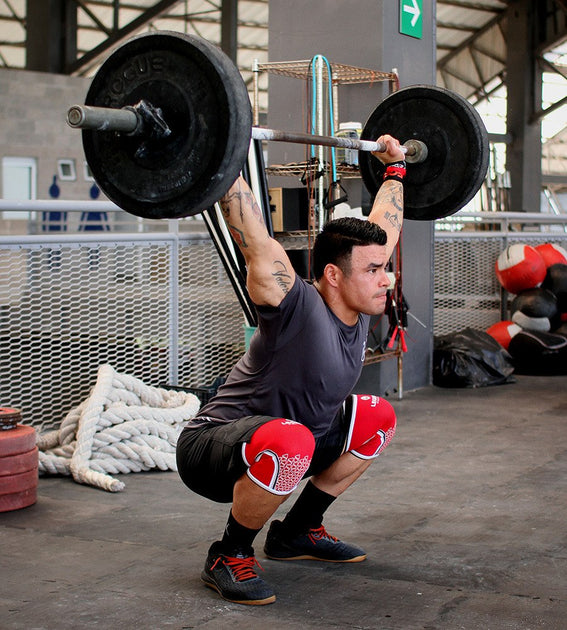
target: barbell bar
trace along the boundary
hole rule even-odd
[[[145,102],[133,106],[129,106],[118,109],[80,105],[72,105],[67,112],[67,122],[72,128],[112,132],[121,132],[130,135],[149,135],[148,124],[138,112],[151,105]],[[354,138],[327,136],[297,132],[291,132],[261,127],[252,127],[251,134],[252,139],[264,141],[277,141],[309,145],[336,147],[360,151],[377,152],[385,152],[387,148],[385,143]],[[423,162],[427,156],[427,146],[419,140],[409,139],[401,148],[402,152],[406,154],[406,161],[412,163]],[[166,126],[160,130],[164,138],[172,131]]]
[[[119,46],[103,63],[92,80],[84,104],[71,107],[67,113],[68,124],[81,129],[85,156],[96,182],[107,197],[128,212],[146,218],[177,218],[192,215],[210,207],[226,193],[240,172],[246,160],[251,139],[340,147],[359,150],[360,175],[371,195],[375,195],[382,182],[384,166],[371,152],[386,149],[375,140],[385,133],[397,137],[406,149],[406,161],[411,162],[404,183],[404,216],[409,219],[432,220],[453,214],[473,198],[484,180],[489,160],[488,136],[480,116],[464,98],[446,89],[423,85],[406,87],[387,96],[370,115],[359,139],[286,132],[252,126],[252,115],[247,88],[236,66],[219,48],[197,36],[167,31],[157,31],[136,36]]]

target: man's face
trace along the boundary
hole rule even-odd
[[[352,252],[350,270],[346,273],[341,273],[341,295],[347,308],[357,312],[372,315],[378,315],[384,312],[386,301],[386,294],[391,281],[384,270],[388,261],[386,254],[386,247],[373,244],[365,246],[354,246]]]

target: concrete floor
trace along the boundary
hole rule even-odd
[[[186,491],[175,473],[156,472],[123,476],[127,489],[115,494],[77,484],[69,478],[41,478],[35,506],[0,515],[0,625],[1,629],[153,629],[170,628],[323,629],[336,628],[422,630],[564,630],[567,626],[567,377],[519,377],[516,384],[473,390],[426,389],[406,393],[404,401],[393,401],[399,417],[398,432],[391,445],[360,481],[332,506],[325,521],[329,532],[365,547],[369,557],[364,563],[340,566],[314,562],[280,563],[263,558],[264,531],[257,537],[256,554],[279,598],[272,606],[250,607],[227,603],[198,579],[208,548],[224,527],[228,507],[211,503]]]

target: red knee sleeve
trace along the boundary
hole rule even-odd
[[[315,440],[310,430],[303,425],[294,421],[285,419],[274,419],[259,427],[254,433],[249,442],[243,444],[242,452],[243,458],[248,468],[247,474],[255,483],[274,494],[283,495],[291,493],[302,479],[310,464],[315,446]]]
[[[363,459],[371,459],[377,457],[390,442],[395,432],[396,418],[392,405],[384,399],[373,395],[352,395],[345,405],[345,412],[350,418],[350,425],[345,450],[350,452]]]

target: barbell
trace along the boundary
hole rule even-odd
[[[196,214],[210,207],[226,193],[239,174],[246,160],[251,139],[340,147],[359,150],[360,175],[371,196],[376,193],[382,181],[383,164],[370,153],[386,149],[375,139],[386,133],[399,138],[410,164],[404,184],[404,216],[409,219],[432,220],[453,214],[471,200],[482,184],[488,167],[489,151],[487,132],[479,115],[466,99],[446,89],[422,85],[403,88],[385,98],[370,115],[359,139],[288,132],[252,126],[252,115],[247,88],[236,66],[221,50],[198,36],[166,31],[138,35],[117,48],[106,60],[94,76],[83,105],[74,105],[66,112],[69,126],[81,129],[85,156],[95,180],[107,197],[129,213],[146,218],[178,218]]]
[[[120,109],[74,105],[69,108],[67,115],[67,122],[73,128],[118,132],[145,137],[157,137],[166,138],[172,132],[157,109],[149,102],[142,100],[133,106],[127,106]],[[355,138],[337,137],[286,131],[257,127],[251,127],[251,139],[266,141],[279,141],[292,143],[340,147],[354,150],[383,152],[387,150],[386,144],[377,141],[363,140]],[[427,147],[422,141],[410,139],[400,147],[410,163],[422,162],[427,156]]]

